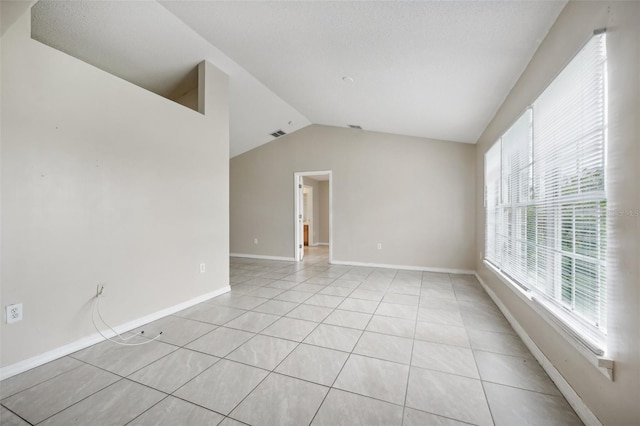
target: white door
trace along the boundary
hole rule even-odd
[[[304,223],[303,219],[304,205],[304,199],[303,190],[304,186],[303,181],[303,177],[299,175],[298,182],[298,204],[297,208],[298,218],[298,240],[299,260],[303,260],[304,256]]]

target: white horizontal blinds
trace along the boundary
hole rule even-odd
[[[606,120],[605,107],[606,57],[605,33],[593,37],[570,63],[533,104],[534,118],[533,124],[534,132],[533,157],[536,234],[536,280],[532,288],[541,298],[573,314],[574,325],[585,330],[589,338],[597,343],[602,342],[606,329],[606,228],[605,163]]]
[[[486,258],[492,260],[495,264],[499,263],[499,255],[500,250],[498,226],[502,224],[500,217],[501,213],[501,198],[500,185],[501,175],[500,170],[501,158],[500,139],[485,153],[485,205],[486,209],[485,250],[485,254]]]
[[[529,284],[529,266],[535,264],[535,254],[533,245],[530,239],[534,230],[531,222],[532,168],[531,148],[532,144],[532,112],[528,108],[523,115],[516,121],[502,137],[501,169],[502,207],[502,215],[504,223],[499,231],[503,241],[501,257],[501,269],[523,287],[528,288]]]
[[[604,348],[606,329],[606,203],[605,184],[606,100],[606,41],[604,33],[594,36],[540,96],[485,154],[486,258],[559,318],[593,348]]]

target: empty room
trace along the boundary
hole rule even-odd
[[[435,1],[1,1],[0,36],[0,424],[5,425],[353,425],[640,426],[640,2],[559,0]]]

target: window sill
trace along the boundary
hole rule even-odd
[[[594,352],[597,348],[593,345],[586,343],[582,337],[574,330],[572,330],[560,316],[554,314],[552,310],[544,305],[541,301],[536,298],[528,291],[524,289],[504,274],[492,264],[483,258],[484,265],[502,281],[509,288],[517,295],[569,343],[585,358],[610,380],[613,380],[614,361],[606,356],[605,350],[600,350],[601,354]]]

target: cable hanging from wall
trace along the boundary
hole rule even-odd
[[[141,346],[152,342],[160,338],[163,333],[161,330],[154,338],[147,338],[144,334],[144,329],[127,337],[123,336],[106,322],[103,317],[100,308],[100,300],[104,294],[104,286],[100,285],[92,304],[92,322],[96,330],[104,339],[123,346]],[[106,335],[100,330],[96,321],[96,312],[101,322],[110,330],[115,334],[120,341]],[[138,336],[147,339],[146,341],[135,343],[127,343],[131,339]]]

